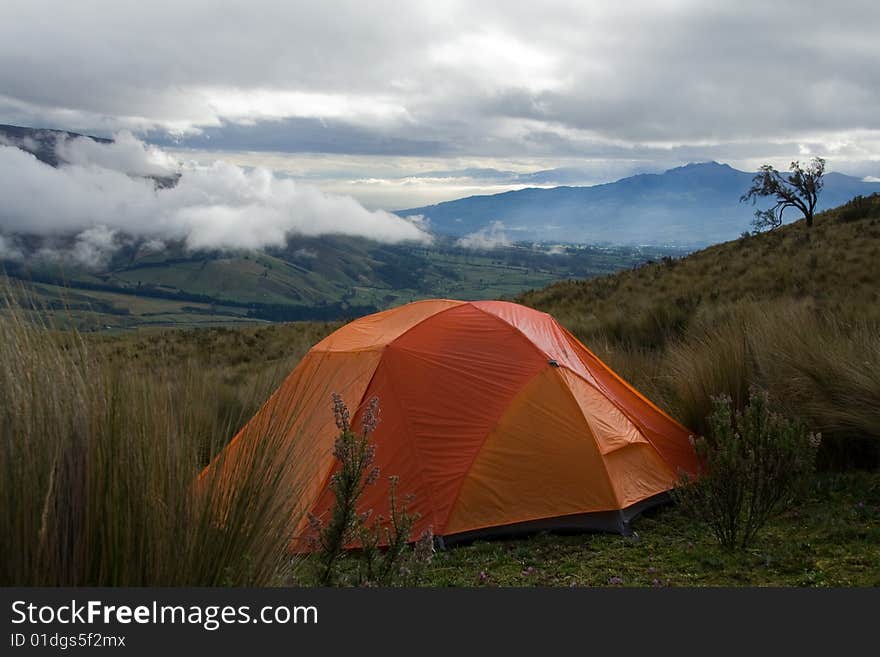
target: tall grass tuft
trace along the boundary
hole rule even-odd
[[[759,365],[756,358],[754,324],[760,314],[750,307],[746,309],[739,308],[714,317],[701,317],[695,320],[683,336],[669,341],[662,358],[663,372],[661,398],[665,398],[670,409],[685,425],[701,433],[705,430],[706,419],[714,410],[713,396],[724,395],[732,400],[734,408],[742,409],[748,398],[750,386],[757,384],[760,378]]]
[[[759,353],[767,385],[784,397],[787,413],[808,419],[813,429],[821,432],[827,438],[823,443],[823,461],[837,467],[880,466],[880,327],[863,320],[846,321],[834,316],[810,314],[802,306],[777,310],[777,325],[766,327],[762,339],[766,347]]]
[[[302,481],[288,456],[297,439],[289,433],[290,413],[270,413],[257,434],[241,441],[247,446],[197,481],[206,458],[222,447],[238,426],[220,421],[221,413],[205,411],[214,402],[209,387],[196,370],[173,370],[148,376],[102,357],[77,333],[58,333],[25,320],[6,296],[7,308],[0,320],[0,533],[3,537],[0,561],[0,585],[132,585],[271,585],[287,580],[296,564],[287,551],[297,520],[290,512]]]
[[[670,336],[662,349],[648,350],[626,345],[606,345],[598,350],[635,385],[699,435],[708,430],[707,419],[714,409],[713,398],[721,394],[730,398],[734,409],[743,409],[753,386],[769,391],[779,411],[791,418],[803,418],[811,429],[825,436],[819,462],[836,467],[877,467],[880,456],[880,329],[870,320],[844,319],[803,302],[791,301],[771,305],[755,302],[742,302],[695,317],[683,334]]]

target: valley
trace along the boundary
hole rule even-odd
[[[358,238],[335,236],[323,238],[289,238],[286,248],[253,252],[189,252],[181,245],[170,245],[160,253],[152,253],[135,244],[118,251],[100,268],[32,259],[25,263],[11,261],[2,264],[9,276],[22,284],[59,324],[86,330],[102,330],[143,326],[186,326],[235,324],[243,322],[345,319],[428,297],[479,299],[510,297],[557,281],[594,276],[629,268],[655,258],[680,256],[683,250],[672,247],[629,247],[512,245],[483,252],[458,247],[453,239],[438,237],[431,246],[385,245]]]

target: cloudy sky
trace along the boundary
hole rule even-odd
[[[370,210],[403,208],[471,194],[537,184],[602,182],[640,171],[657,171],[687,162],[714,159],[748,170],[767,160],[783,167],[792,159],[824,155],[833,170],[860,176],[880,176],[880,3],[875,0],[741,2],[638,1],[618,2],[458,2],[449,0],[390,2],[163,0],[52,1],[5,0],[0,33],[0,123],[62,128],[108,135],[124,129],[160,147],[171,157],[211,168],[218,159],[245,172],[259,166],[328,192],[351,195]]]

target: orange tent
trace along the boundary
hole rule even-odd
[[[351,409],[355,427],[369,399],[378,396],[381,418],[372,438],[383,477],[364,492],[362,507],[387,515],[389,475],[399,475],[399,496],[413,494],[410,510],[420,513],[412,538],[428,528],[447,541],[520,530],[586,528],[627,531],[629,519],[672,489],[681,471],[696,472],[697,461],[686,430],[619,377],[549,315],[511,302],[432,300],[410,304],[352,321],[314,346],[250,423],[266,422],[268,414],[291,414],[289,433],[297,436],[292,455],[306,470],[306,484],[291,503],[291,512],[326,516],[333,499],[328,483],[335,465],[332,451],[337,432],[331,410],[331,392],[338,392]],[[240,448],[241,433],[226,450]]]

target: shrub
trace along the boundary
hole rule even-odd
[[[841,222],[853,222],[864,218],[876,213],[880,207],[880,194],[875,193],[866,197],[859,194],[843,205],[836,209],[837,219]]]
[[[709,435],[695,439],[694,445],[705,466],[705,472],[695,479],[684,474],[673,495],[686,511],[706,524],[720,543],[727,548],[743,548],[752,542],[758,532],[779,507],[799,492],[815,466],[815,456],[820,440],[820,435],[809,433],[802,422],[789,420],[770,410],[767,393],[753,390],[743,411],[734,411],[730,397],[722,396],[714,398],[715,410],[708,419]]]
[[[363,491],[378,480],[380,469],[374,463],[375,445],[370,442],[370,436],[379,422],[379,407],[377,397],[370,400],[364,412],[360,431],[355,431],[351,424],[350,413],[339,394],[333,393],[333,407],[336,425],[340,432],[334,446],[334,456],[338,463],[338,469],[331,477],[330,488],[334,496],[334,502],[327,523],[310,513],[309,523],[313,533],[309,540],[317,555],[318,567],[315,577],[317,583],[325,587],[347,582],[360,586],[388,586],[400,583],[414,583],[421,567],[431,559],[433,552],[433,536],[429,531],[424,533],[413,548],[409,550],[409,539],[419,515],[408,513],[409,498],[400,506],[397,496],[398,478],[391,476],[388,522],[381,514],[373,520],[373,510],[357,511]],[[345,568],[344,560],[349,555],[355,563],[353,568]]]
[[[389,518],[386,526],[383,516],[379,516],[377,522],[370,526],[363,526],[360,534],[361,552],[358,573],[358,581],[363,585],[391,586],[397,584],[417,584],[424,566],[433,559],[433,533],[429,530],[424,531],[412,549],[408,549],[408,542],[418,515],[407,512],[407,504],[412,500],[410,495],[401,506],[397,499],[398,476],[391,476],[389,494]],[[386,546],[384,550],[380,547],[384,541]]]
[[[333,585],[338,575],[337,563],[348,545],[356,539],[365,518],[358,515],[357,506],[365,488],[375,482],[379,475],[379,467],[373,465],[375,446],[370,443],[369,437],[378,422],[378,399],[372,398],[364,415],[361,432],[357,433],[352,429],[349,412],[340,395],[333,393],[333,408],[337,428],[341,432],[334,445],[334,456],[339,464],[339,469],[331,476],[330,487],[335,499],[329,520],[325,525],[317,516],[309,515],[309,522],[316,535],[312,537],[312,547],[318,551],[320,566],[317,582],[325,586]]]

